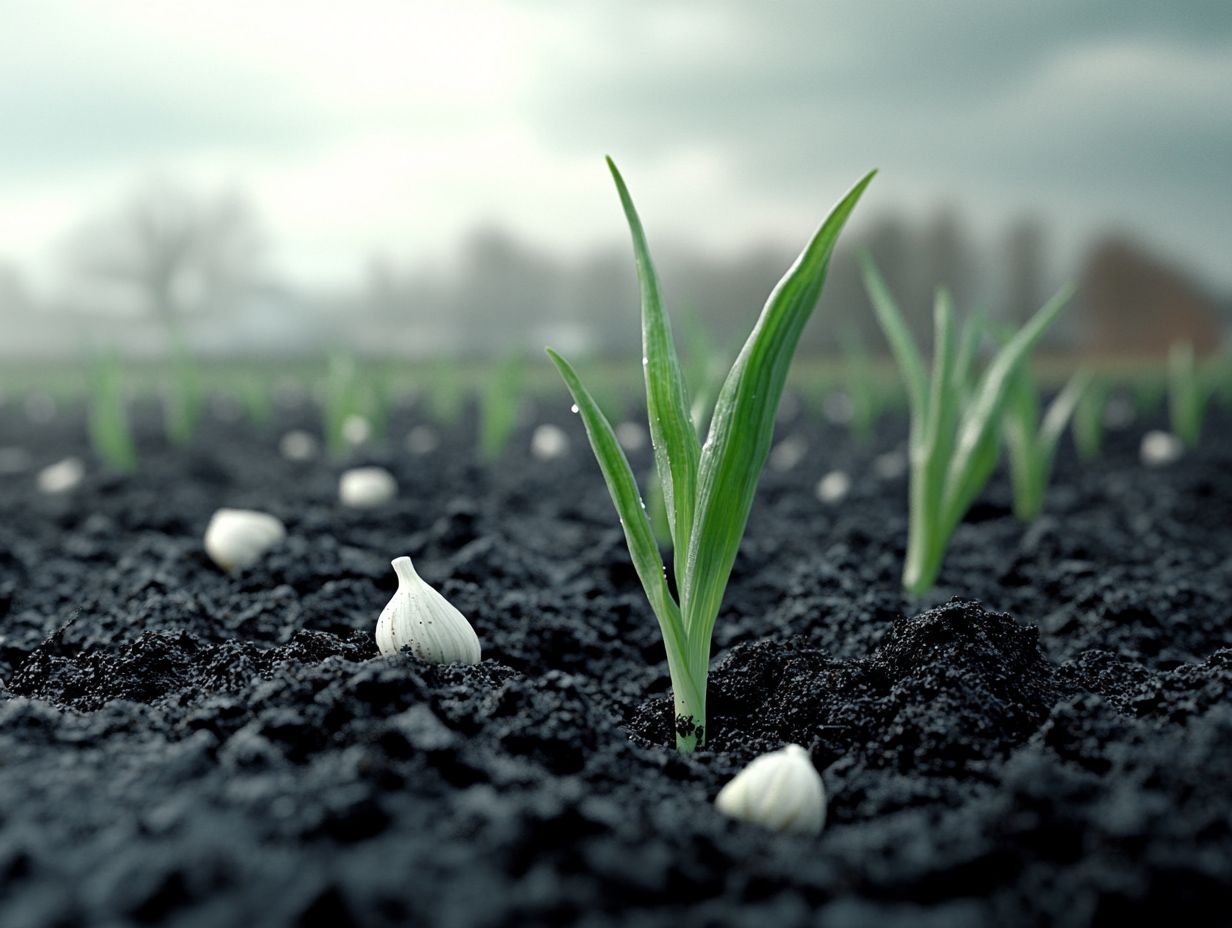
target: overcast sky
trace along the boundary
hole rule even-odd
[[[920,210],[950,199],[985,228],[1025,211],[1046,219],[1065,244],[1107,225],[1127,227],[1225,287],[1232,284],[1232,1],[1089,0],[874,2],[870,0],[686,0],[672,3],[629,0],[496,0],[307,2],[78,0],[0,1],[0,253],[42,280],[82,219],[109,210],[149,174],[247,192],[270,232],[279,269],[308,283],[356,282],[373,253],[409,262],[444,259],[477,224],[501,224],[548,248],[571,250],[624,237],[623,225],[600,157],[609,152],[621,163],[654,239],[734,248],[764,238],[799,244],[837,198],[871,166],[882,171],[862,210],[866,216],[900,205]]]

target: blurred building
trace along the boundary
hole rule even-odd
[[[1107,238],[1096,245],[1089,254],[1081,276],[1079,296],[1084,327],[1083,340],[1086,350],[1107,357],[1130,358],[1162,358],[1174,342],[1190,342],[1200,355],[1210,355],[1220,348],[1227,322],[1217,302],[1187,274],[1132,242],[1119,238]]]

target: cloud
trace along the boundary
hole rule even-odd
[[[973,214],[997,219],[1028,208],[1080,231],[1113,221],[1148,230],[1232,284],[1225,171],[1232,151],[1232,4],[1202,0],[1173,5],[1135,0],[1046,0],[1024,5],[955,0],[889,4],[852,0],[680,0],[676,3],[543,0],[358,0],[354,4],[101,0],[89,4],[44,0],[8,9],[0,46],[0,111],[5,114],[5,144],[0,147],[0,196],[20,223],[0,217],[0,250],[26,259],[47,248],[75,202],[83,215],[119,197],[147,170],[250,189],[276,237],[288,271],[337,279],[382,246],[408,257],[444,254],[470,226],[495,221],[556,249],[622,235],[599,156],[611,152],[621,161],[657,239],[686,237],[718,249],[765,237],[795,241],[868,166],[883,168],[867,209],[956,198]]]

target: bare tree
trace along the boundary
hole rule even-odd
[[[234,192],[204,198],[171,181],[151,181],[137,191],[121,208],[86,225],[75,239],[71,258],[76,270],[93,285],[107,283],[120,287],[173,331],[184,313],[224,305],[255,284],[260,273],[265,243],[246,201]]]

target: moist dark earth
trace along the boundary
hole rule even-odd
[[[354,457],[391,468],[402,487],[397,502],[372,513],[346,510],[337,501],[338,462],[286,463],[276,451],[281,430],[315,424],[307,407],[283,409],[266,429],[211,413],[188,450],[166,448],[153,409],[138,414],[142,465],[133,477],[108,476],[90,457],[80,412],[65,408],[51,424],[31,425],[12,401],[0,413],[0,446],[23,446],[38,466],[75,452],[90,464],[85,484],[60,499],[35,492],[33,471],[0,477],[0,924],[25,928],[106,924],[237,925],[1024,925],[1225,924],[1232,899],[1232,445],[1228,413],[1214,413],[1201,448],[1165,469],[1143,467],[1136,449],[1150,418],[1108,435],[1103,458],[1084,464],[1063,446],[1044,516],[1028,527],[1011,517],[1007,475],[999,473],[956,535],[937,590],[921,601],[905,599],[897,584],[906,536],[906,476],[878,476],[873,459],[901,446],[907,423],[891,417],[867,445],[789,402],[777,432],[803,454],[793,468],[767,469],[715,635],[707,750],[685,757],[672,749],[669,686],[658,628],[643,599],[601,478],[563,394],[535,414],[568,430],[572,448],[547,463],[529,456],[529,420],[494,467],[476,461],[472,410],[426,455],[406,452],[401,438],[426,415],[413,406],[395,412],[387,439]],[[754,756],[791,740],[808,748],[828,790],[828,823],[820,837],[780,836],[720,817],[712,805],[719,788]],[[440,667],[376,653],[374,623],[397,583],[389,562],[402,553],[471,620],[484,646],[482,665]],[[206,559],[200,542],[210,514],[221,505],[264,509],[285,521],[290,537],[253,568],[227,576]],[[837,466],[853,475],[852,495],[835,506],[816,499],[817,478]],[[640,473],[651,466],[646,451],[631,455]]]

